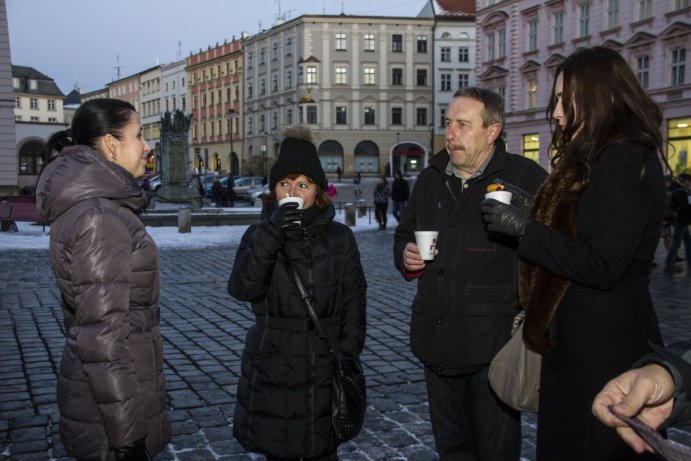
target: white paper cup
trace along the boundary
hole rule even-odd
[[[415,234],[416,242],[423,260],[428,261],[434,260],[435,252],[437,241],[438,235],[438,231],[415,231],[414,234]]]
[[[498,191],[494,191],[486,193],[485,196],[486,199],[494,199],[506,204],[511,204],[512,192],[503,190]]]
[[[298,209],[303,209],[304,205],[304,199],[301,197],[296,197],[291,196],[280,199],[278,203],[279,208],[282,204],[293,202],[298,204]]]

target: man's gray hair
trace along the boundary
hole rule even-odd
[[[501,125],[503,132],[505,118],[503,97],[497,93],[487,89],[476,87],[465,87],[460,89],[454,94],[454,98],[461,97],[472,99],[483,103],[484,107],[482,116],[483,120],[483,126],[487,127],[492,124],[497,123]]]

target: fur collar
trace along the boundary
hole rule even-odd
[[[553,341],[549,333],[549,327],[559,305],[569,285],[569,280],[525,260],[520,260],[518,271],[519,294],[522,306],[526,313],[523,329],[524,340],[529,347],[539,352],[545,352],[553,348]],[[562,160],[562,167],[557,166],[536,194],[532,212],[533,219],[572,238],[576,238],[576,211],[581,192],[580,184],[576,177],[575,168],[567,166]]]

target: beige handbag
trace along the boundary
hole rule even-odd
[[[509,406],[520,411],[537,412],[539,401],[539,391],[541,360],[541,355],[527,348],[523,340],[522,329],[525,312],[521,311],[514,320],[511,339],[500,349],[491,362],[488,377],[490,385],[499,398]]]

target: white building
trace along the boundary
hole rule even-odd
[[[534,159],[547,167],[550,134],[545,115],[556,67],[576,48],[603,45],[619,51],[629,63],[648,92],[663,108],[665,121],[662,130],[670,144],[667,152],[671,165],[678,171],[691,166],[688,154],[691,142],[691,79],[686,70],[688,53],[691,48],[691,8],[688,0],[478,0],[477,5],[477,67],[478,85],[494,89],[504,95],[507,115],[507,142],[509,150]]]
[[[384,174],[388,162],[391,172],[397,169],[415,172],[423,168],[430,151],[433,121],[433,17],[387,17],[336,15],[304,15],[249,38],[243,43],[245,64],[244,148],[254,171],[268,172],[276,157],[283,127],[300,123],[309,125],[315,135],[320,158],[327,174],[333,175],[339,166],[348,176],[358,172],[373,175]],[[398,143],[407,149],[395,149]]]

